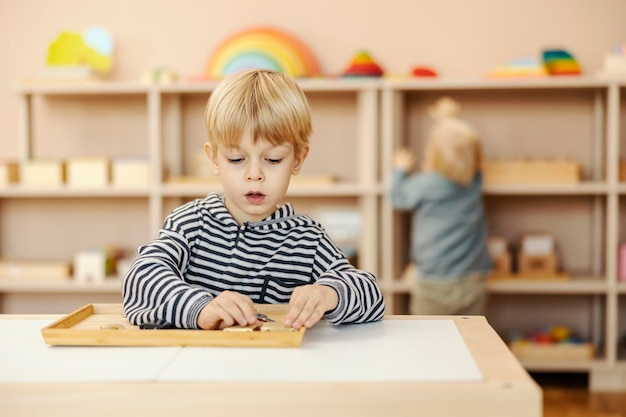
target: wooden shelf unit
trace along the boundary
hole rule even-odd
[[[490,234],[505,236],[510,243],[516,243],[523,232],[547,232],[555,236],[562,267],[573,276],[570,280],[545,281],[533,279],[490,280],[487,318],[505,340],[511,330],[525,331],[552,325],[565,325],[597,344],[597,357],[591,361],[523,361],[527,369],[537,371],[589,371],[592,386],[599,388],[626,387],[626,356],[619,352],[620,336],[626,332],[626,297],[623,283],[617,281],[617,243],[626,238],[626,203],[626,188],[618,180],[618,156],[625,145],[626,133],[620,123],[625,117],[624,82],[584,77],[557,77],[533,80],[387,80],[382,83],[381,110],[381,164],[384,183],[389,185],[393,150],[399,146],[410,146],[421,157],[427,130],[431,123],[425,109],[441,96],[448,95],[461,102],[461,117],[475,126],[482,135],[486,158],[570,158],[582,163],[582,179],[579,184],[557,185],[489,185],[484,190]],[[395,212],[386,197],[382,208],[381,257],[382,276],[396,280],[383,282],[390,308],[395,311],[406,308],[408,287],[400,278],[408,262],[410,215]]]
[[[79,156],[142,157],[149,163],[150,181],[147,186],[130,190],[109,186],[102,189],[74,189],[65,185],[59,188],[25,187],[19,184],[0,188],[0,219],[8,224],[1,234],[0,258],[15,259],[71,260],[75,252],[89,247],[116,243],[132,250],[155,237],[166,215],[177,205],[221,189],[220,185],[195,181],[183,184],[169,182],[169,178],[191,175],[196,156],[203,160],[203,145],[206,139],[202,117],[206,102],[217,82],[184,82],[167,85],[147,85],[137,82],[109,81],[89,83],[34,84],[23,86],[18,93],[21,100],[19,151],[19,164],[34,158],[62,158]],[[358,266],[379,275],[378,224],[380,201],[385,190],[380,181],[377,150],[379,126],[379,79],[314,79],[299,81],[311,103],[314,126],[311,151],[300,176],[294,179],[287,196],[298,211],[307,212],[316,217],[317,210],[349,209],[361,213],[363,225],[357,248]],[[89,286],[77,286],[72,283],[29,283],[6,279],[0,281],[0,312],[67,312],[92,301],[84,297],[90,293]],[[42,221],[26,215],[48,209],[55,212],[67,211],[65,220],[55,219],[55,225],[41,226]],[[48,251],[41,245],[28,246],[28,240],[49,240],[63,233],[64,243]],[[93,287],[92,293],[114,297],[101,302],[119,302],[120,286],[114,287]],[[325,175],[330,172],[337,178],[336,182],[321,184],[298,180]],[[105,212],[92,213],[92,205],[117,205],[116,216],[107,217]],[[31,230],[21,236],[17,224],[33,220],[32,229],[44,228],[41,233],[51,235],[39,239],[40,233]],[[133,135],[126,136],[124,129],[110,129],[119,119],[132,125]],[[121,233],[118,242],[109,230],[111,224],[135,231]],[[59,294],[76,295],[70,305],[65,297],[60,305],[54,301]],[[46,292],[56,294],[41,306],[39,295]],[[82,230],[93,224],[89,239]],[[114,143],[110,148],[105,145],[110,139]],[[42,119],[50,130],[41,127]],[[130,204],[131,213],[123,213]]]
[[[548,363],[534,361],[523,364],[533,371],[589,371],[595,386],[609,385],[614,372],[626,372],[626,353],[619,353],[618,340],[626,331],[626,283],[617,281],[617,244],[626,234],[626,184],[618,182],[618,154],[626,159],[626,128],[619,120],[626,120],[626,81],[567,77],[532,80],[434,80],[322,79],[299,81],[311,102],[315,129],[310,156],[301,175],[334,175],[340,179],[334,184],[292,184],[287,197],[297,209],[315,215],[317,209],[343,207],[359,211],[364,221],[358,249],[358,266],[376,273],[385,294],[389,313],[406,313],[404,301],[410,285],[398,279],[407,261],[408,217],[392,210],[387,197],[393,149],[401,144],[412,146],[420,156],[428,123],[424,109],[442,95],[449,95],[462,102],[461,116],[475,125],[484,136],[487,157],[541,157],[566,156],[582,161],[583,179],[579,185],[502,185],[485,187],[485,199],[492,227],[512,240],[528,225],[535,224],[556,235],[565,268],[573,268],[570,281],[505,280],[489,282],[489,290],[493,305],[488,318],[504,339],[514,325],[543,325],[545,320],[560,320],[600,344],[597,357],[593,361]],[[152,239],[167,213],[177,205],[220,188],[216,185],[167,183],[169,176],[189,175],[195,152],[201,152],[205,139],[202,118],[203,107],[216,83],[181,82],[169,85],[146,85],[136,82],[107,82],[77,85],[32,85],[21,88],[20,161],[36,157],[80,156],[103,148],[109,157],[125,156],[144,157],[150,163],[151,181],[145,189],[121,190],[110,187],[100,190],[0,188],[1,256],[67,258],[87,244],[108,244],[117,234],[122,244],[133,248]],[[72,283],[20,284],[0,281],[0,306],[7,312],[25,312],[37,302],[36,312],[63,313],[90,302],[119,302],[117,283],[101,287],[77,286]],[[128,138],[114,138],[112,146],[105,148],[109,124],[115,125],[120,113],[133,132]],[[51,213],[57,226],[49,226],[41,219],[22,235],[19,227],[35,213]],[[42,234],[62,235],[66,243],[27,244]],[[53,125],[52,134],[38,126],[43,107],[45,123]],[[536,305],[524,307],[528,299],[549,311],[538,318]],[[105,121],[91,122],[82,121],[100,112]],[[70,113],[65,123],[53,121],[63,111]],[[505,221],[508,209],[517,217],[514,223]],[[68,131],[68,119],[79,124]],[[66,142],[64,134],[79,136]],[[93,223],[91,234],[83,233]]]

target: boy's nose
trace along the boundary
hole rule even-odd
[[[256,164],[251,164],[247,172],[247,180],[252,181],[259,181],[263,180],[263,176],[262,171]]]

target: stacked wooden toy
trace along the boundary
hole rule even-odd
[[[567,75],[580,75],[582,71],[578,62],[569,52],[561,49],[551,49],[543,51],[543,59],[545,67],[549,74],[554,76]]]
[[[361,51],[354,57],[346,70],[344,71],[343,76],[362,76],[379,77],[383,75],[384,73],[383,69],[376,63],[369,53],[365,51]]]

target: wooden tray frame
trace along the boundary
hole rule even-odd
[[[50,345],[85,346],[202,346],[225,347],[300,347],[306,328],[290,330],[283,327],[281,319],[287,313],[287,305],[257,305],[257,310],[276,321],[264,323],[261,331],[254,331],[248,328],[237,328],[238,331],[176,329],[143,330],[129,323],[124,315],[122,304],[88,304],[41,329],[44,341]]]

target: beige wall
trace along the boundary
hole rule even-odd
[[[616,41],[626,42],[626,0],[616,0],[320,0],[308,2],[293,0],[0,0],[0,157],[17,157],[17,102],[15,91],[23,78],[36,75],[44,64],[48,44],[61,31],[67,29],[80,31],[89,26],[102,25],[114,33],[116,66],[110,77],[118,79],[138,79],[145,70],[160,65],[170,66],[183,76],[199,75],[219,42],[236,31],[258,24],[274,25],[291,32],[307,43],[316,55],[325,73],[334,74],[341,72],[355,52],[361,49],[368,49],[389,73],[408,73],[415,64],[426,64],[436,69],[445,77],[478,77],[518,55],[537,55],[545,47],[562,47],[574,54],[586,73],[594,74],[601,66],[602,58]]]

